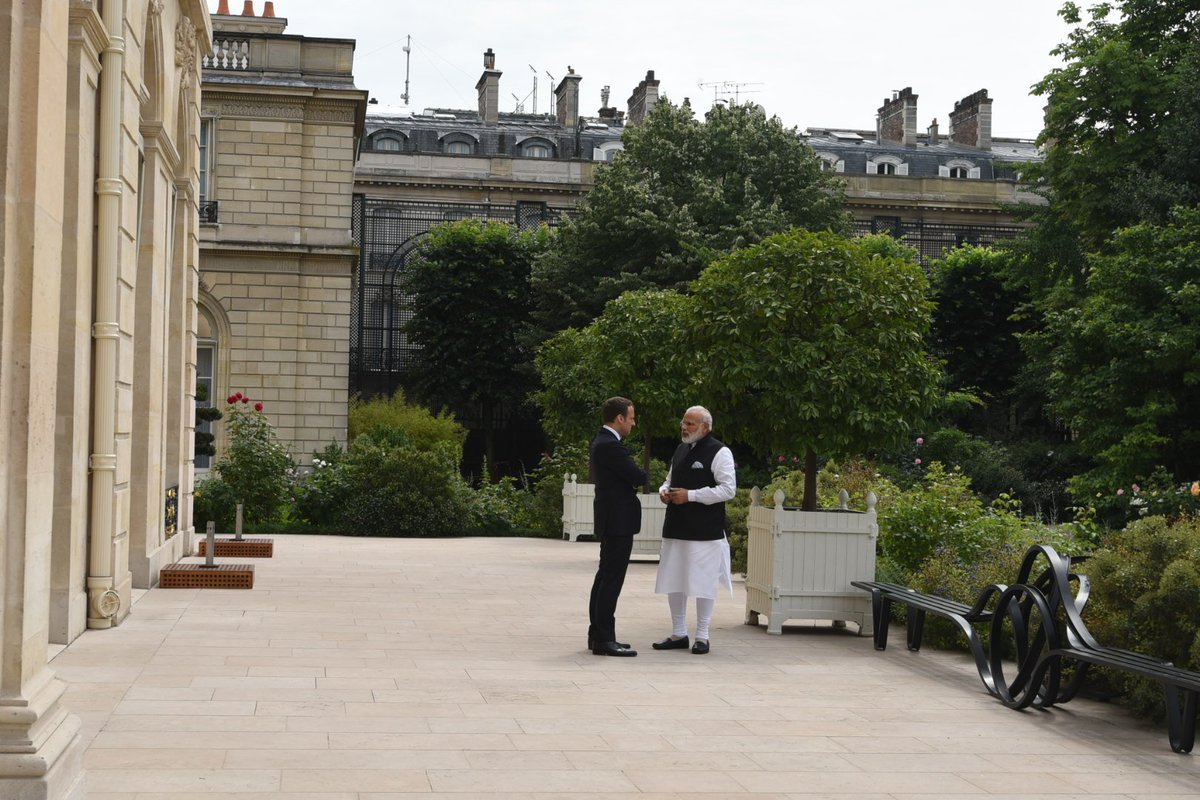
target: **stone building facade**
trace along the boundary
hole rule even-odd
[[[204,60],[201,135],[202,154],[198,365],[213,404],[238,391],[263,402],[279,435],[301,462],[330,443],[346,443],[351,285],[354,256],[351,228],[354,165],[363,129],[366,94],[353,86],[354,41],[286,35],[287,20],[273,16],[273,3],[265,3],[262,15],[255,15],[252,3],[233,16],[224,0],[212,18],[215,37],[212,55]],[[220,424],[216,430],[218,453],[225,440]],[[209,459],[200,456],[196,467],[207,468]]]
[[[939,257],[945,250],[965,243],[986,244],[1016,236],[1024,229],[1009,210],[1013,204],[1043,202],[1016,181],[1021,164],[1043,158],[1033,141],[992,136],[992,101],[985,88],[960,99],[950,114],[949,134],[942,134],[935,118],[923,133],[917,130],[918,97],[909,86],[885,99],[877,111],[875,130],[811,128],[804,135],[827,169],[838,173],[846,184],[847,205],[859,233],[886,232],[906,240],[927,259]]]
[[[158,566],[191,551],[190,508],[184,499],[191,492],[195,331],[198,287],[199,63],[211,40],[210,16],[200,0],[22,0],[0,15],[0,55],[8,67],[0,82],[0,162],[0,454],[0,542],[3,558],[0,651],[0,798],[81,798],[84,793],[77,720],[59,705],[63,687],[47,666],[52,644],[67,644],[86,629],[118,626],[130,611],[133,588],[153,585]]]

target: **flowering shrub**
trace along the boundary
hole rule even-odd
[[[1076,509],[1076,516],[1095,521],[1098,535],[1101,529],[1119,529],[1141,517],[1164,516],[1172,519],[1200,514],[1200,482],[1181,482],[1163,467],[1158,467],[1148,476],[1115,486],[1104,486],[1084,483],[1081,478],[1072,481],[1072,489],[1081,502]]]
[[[287,447],[279,441],[260,403],[250,406],[251,399],[239,392],[227,398],[226,425],[228,444],[215,463],[212,477],[196,486],[196,516],[198,528],[211,518],[222,531],[233,531],[237,503],[243,503],[243,520],[248,525],[262,525],[280,520],[289,491],[289,483],[294,475],[294,466]]]

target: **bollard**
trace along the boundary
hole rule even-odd
[[[238,503],[236,507],[235,534],[234,541],[242,541],[243,515],[243,503]]]
[[[215,548],[215,522],[211,520],[207,522],[206,531],[206,561],[203,568],[215,568],[214,560]]]

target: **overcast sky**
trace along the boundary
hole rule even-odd
[[[718,2],[714,0],[611,0],[593,3],[471,0],[274,0],[275,15],[288,18],[288,34],[357,39],[354,71],[357,85],[386,105],[403,105],[406,36],[412,36],[409,105],[416,110],[435,107],[474,108],[483,52],[492,47],[501,76],[501,111],[513,111],[520,97],[526,111],[533,111],[533,79],[537,77],[537,111],[552,112],[552,89],[571,66],[581,77],[581,112],[591,117],[601,105],[601,87],[611,86],[610,104],[624,110],[632,88],[653,68],[664,95],[677,102],[688,96],[698,111],[708,110],[715,97],[735,96],[761,104],[789,126],[874,129],[876,110],[891,92],[910,85],[918,96],[918,129],[923,131],[935,117],[945,134],[954,102],[984,87],[993,100],[993,135],[1032,138],[1040,131],[1043,99],[1029,94],[1030,87],[1059,62],[1048,54],[1069,32],[1056,13],[1060,0],[855,0],[749,0]],[[230,0],[230,9],[240,14],[244,0]],[[263,0],[254,0],[256,12],[262,14]]]

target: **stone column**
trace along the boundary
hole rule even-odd
[[[0,318],[0,526],[0,796],[8,800],[56,800],[84,796],[78,720],[59,705],[64,686],[47,667],[49,620],[51,534],[54,504],[55,431],[59,309],[63,240],[65,131],[67,127],[64,98],[68,72],[68,4],[58,0],[22,0],[0,18],[0,58],[8,67],[0,76],[0,114],[4,114],[0,144]]]

